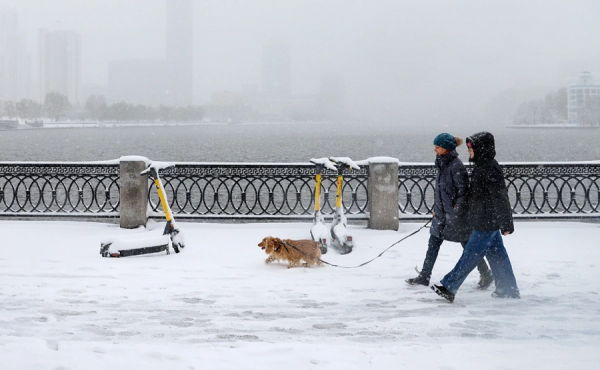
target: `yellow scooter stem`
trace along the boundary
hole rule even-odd
[[[342,190],[342,185],[343,179],[342,175],[338,175],[337,183],[336,198],[336,208],[340,208],[342,205],[342,196],[341,198]]]
[[[320,210],[320,196],[321,178],[321,174],[316,174],[316,178],[315,197],[315,208],[314,206],[315,212],[321,211]]]
[[[171,222],[172,216],[170,212],[170,208],[167,205],[166,198],[164,192],[164,191],[160,178],[155,178],[154,181],[161,203],[167,222]]]

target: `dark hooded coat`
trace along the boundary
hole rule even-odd
[[[463,162],[459,159],[456,149],[441,157],[437,157],[435,163],[438,170],[436,180],[434,195],[434,215],[430,231],[431,235],[435,236],[444,240],[456,242],[462,242],[468,240],[472,232],[472,228],[469,223],[468,206],[468,174]]]
[[[470,218],[473,229],[480,231],[492,231],[499,230],[503,233],[507,231],[512,233],[514,229],[512,211],[502,170],[495,158],[495,143],[493,135],[487,132],[480,132],[468,137],[465,142],[473,148],[474,156],[470,161],[474,164],[471,175],[469,205]]]

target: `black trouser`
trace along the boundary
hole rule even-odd
[[[434,266],[441,246],[444,240],[440,238],[430,235],[426,256],[421,273],[422,276],[430,279],[432,272]],[[490,273],[490,270],[485,260],[486,259],[482,259],[477,268],[480,274]],[[460,243],[464,249],[468,242],[468,239]]]

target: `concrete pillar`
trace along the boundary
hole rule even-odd
[[[370,216],[368,224],[369,229],[386,230],[398,230],[399,224],[399,213],[398,204],[399,200],[398,181],[398,159],[386,157],[369,158],[369,173],[368,184],[369,210]]]
[[[122,158],[120,162],[120,227],[129,229],[141,226],[146,226],[148,197],[148,180],[147,176],[140,176],[140,173],[146,169],[146,162],[138,160],[128,160]]]

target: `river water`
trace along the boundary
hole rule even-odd
[[[388,126],[327,124],[212,124],[188,126],[60,128],[0,131],[1,161],[87,161],[110,160],[129,155],[141,155],[153,160],[179,162],[279,162],[283,163],[306,162],[312,157],[346,156],[356,160],[380,156],[395,157],[404,162],[433,162],[434,157],[432,140],[438,133],[446,131],[464,137],[482,130],[476,127],[434,128],[405,128]],[[500,128],[489,130],[496,136],[497,158],[499,162],[581,161],[600,160],[600,129],[537,128],[533,129]],[[467,161],[467,153],[464,145],[458,148],[461,160]]]

